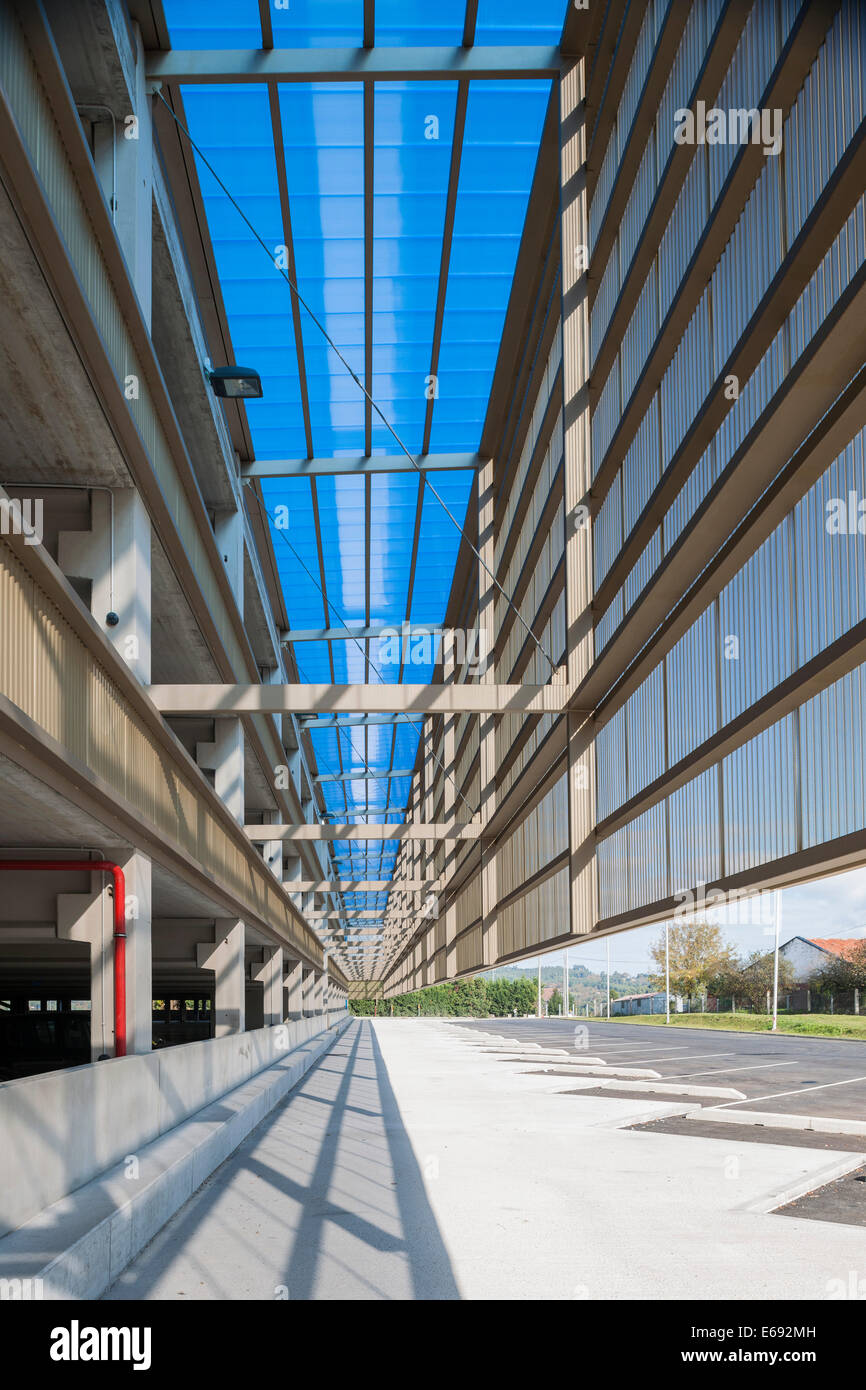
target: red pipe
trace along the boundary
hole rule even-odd
[[[114,1009],[115,1055],[119,1057],[126,1055],[127,1032],[126,1027],[126,967],[125,954],[126,932],[126,897],[124,873],[118,864],[103,860],[12,860],[0,859],[0,870],[79,871],[111,873],[114,879]]]

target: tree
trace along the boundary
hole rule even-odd
[[[815,982],[818,989],[823,992],[836,993],[866,989],[866,941],[852,941],[847,949],[845,956],[833,956],[823,968]]]
[[[553,993],[548,1001],[548,1013],[550,1016],[562,1014],[562,1009],[563,997],[559,989],[554,989]]]
[[[760,952],[754,952],[744,961],[736,962],[720,971],[712,983],[712,992],[742,1000],[749,1003],[756,1012],[767,1012],[767,993],[772,998],[774,983],[774,952]],[[790,990],[794,983],[794,973],[790,962],[780,953],[778,983],[779,995]]]
[[[697,921],[671,925],[669,929],[670,984],[672,992],[692,997],[705,991],[709,982],[723,971],[736,965],[732,947],[723,940],[721,928],[706,921]],[[664,932],[650,948],[650,956],[657,966],[657,972],[651,976],[652,987],[663,990],[665,986],[665,937]]]

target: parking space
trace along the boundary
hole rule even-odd
[[[594,1073],[615,1082],[617,1072],[623,1073],[624,1088],[631,1072],[650,1072],[663,1084],[709,1089],[703,1107],[825,1117],[846,1120],[866,1120],[866,1043],[860,1041],[680,1028],[668,1031],[661,1026],[562,1019],[486,1019],[461,1025],[526,1045],[550,1066],[556,1063],[546,1052],[566,1051],[568,1068],[593,1067]],[[737,1091],[740,1096],[711,1097],[716,1088]],[[502,1055],[515,1055],[505,1046]]]

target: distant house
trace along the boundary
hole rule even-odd
[[[795,936],[778,948],[780,955],[789,961],[793,971],[795,983],[799,985],[807,985],[819,975],[833,957],[847,958],[859,941],[836,938],[817,938],[811,939],[800,936]]]
[[[664,991],[657,991],[620,996],[611,1000],[611,1012],[615,1015],[655,1014],[662,1014],[666,1013],[665,995]],[[683,1000],[678,996],[671,995],[671,1011],[676,1012],[682,1012]]]

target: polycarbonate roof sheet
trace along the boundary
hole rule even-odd
[[[444,233],[454,151],[457,81],[377,82],[372,85],[372,244],[365,243],[365,97],[362,82],[277,84],[193,85],[181,90],[190,133],[266,244],[264,250],[198,156],[198,174],[236,361],[260,371],[265,397],[245,403],[256,458],[327,456],[400,453],[400,446],[373,410],[368,442],[363,394],[350,373],[365,376],[367,256],[372,269],[370,335],[373,397],[411,454],[420,454],[429,411],[431,452],[474,453],[479,446],[550,90],[547,81],[469,81],[450,249]],[[261,482],[290,627],[300,629],[372,624],[438,627],[444,618],[461,537],[434,492],[462,526],[474,479],[468,469],[420,474],[415,472],[266,479]],[[412,768],[416,760],[420,721],[399,720],[390,725],[308,727],[315,768],[323,774]],[[438,645],[431,643],[409,663],[389,660],[382,641],[299,642],[293,649],[302,682],[429,682]],[[256,0],[164,0],[172,44],[179,48],[259,47],[261,40]],[[357,46],[362,38],[363,0],[293,0],[287,11],[270,8],[276,47]],[[383,46],[461,44],[466,5],[446,0],[432,8],[418,0],[376,0],[376,43]],[[564,16],[563,0],[479,0],[476,42],[502,44],[556,43]],[[410,790],[408,777],[320,782],[321,801],[331,820],[401,822]],[[388,878],[398,855],[398,842],[337,841],[328,847],[340,877]],[[300,295],[350,364],[347,369],[302,307],[300,343],[294,335],[292,294],[281,272],[290,234]],[[447,269],[437,379],[430,380],[442,263]],[[274,125],[282,141],[289,208],[287,225],[280,199]],[[374,896],[356,895],[346,905],[376,906]]]

